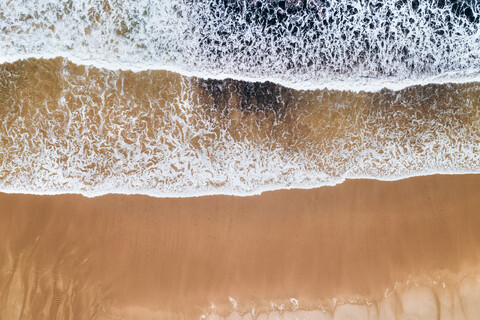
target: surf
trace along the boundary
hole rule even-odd
[[[341,183],[346,179],[371,178],[382,180],[395,180],[418,175],[480,173],[479,83],[418,86],[398,91],[384,90],[372,93],[323,90],[295,90],[272,83],[254,83],[231,80],[210,80],[186,77],[169,71],[112,71],[74,64],[64,59],[58,59],[18,61],[0,66],[1,141],[0,150],[0,191],[5,192],[46,194],[73,193],[94,196],[110,193],[145,194],[160,197],[183,197],[218,194],[251,195],[269,190],[299,188],[313,188]]]
[[[237,80],[262,82],[269,81],[296,89],[324,89],[363,91],[377,91],[383,88],[398,90],[414,85],[473,82],[480,80],[480,57],[479,4],[473,1],[372,1],[358,0],[347,3],[340,1],[241,1],[215,0],[170,2],[165,0],[155,1],[76,0],[64,3],[37,0],[26,3],[5,2],[0,5],[0,20],[1,62],[12,62],[19,59],[65,57],[75,63],[110,69],[139,71],[157,69],[174,71],[187,76],[216,79],[232,78]]]

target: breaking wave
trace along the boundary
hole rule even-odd
[[[191,76],[222,79],[229,77],[241,80],[258,81],[268,80],[298,89],[330,88],[344,90],[378,90],[384,87],[398,89],[415,84],[478,81],[480,77],[480,36],[479,23],[480,5],[477,1],[439,0],[420,1],[412,0],[364,0],[346,1],[310,0],[206,0],[158,1],[78,0],[61,1],[51,0],[27,0],[0,2],[0,56],[3,62],[12,62],[21,58],[36,57],[52,58],[56,56],[69,57],[73,62],[115,69],[130,69],[136,71],[150,69],[167,69]]]

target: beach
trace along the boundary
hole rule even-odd
[[[75,195],[41,196],[3,193],[0,197],[0,298],[0,318],[6,319],[167,319],[251,315],[290,316],[304,312],[304,318],[334,315],[338,319],[475,319],[480,311],[480,279],[478,275],[480,252],[480,175],[434,175],[387,182],[371,180],[349,180],[337,186],[306,190],[287,190],[268,192],[252,197],[217,196],[185,198],[156,198],[145,196],[109,195],[92,198]]]
[[[191,320],[479,320],[480,308],[480,2],[469,0],[176,0],[11,0],[0,2],[0,320]]]

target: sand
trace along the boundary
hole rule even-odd
[[[0,319],[150,319],[215,317],[230,315],[230,319],[256,317],[304,318],[345,319],[476,319],[480,313],[480,279],[477,272],[480,260],[480,175],[434,175],[391,182],[352,180],[336,186],[309,190],[274,191],[251,197],[214,196],[193,198],[165,199],[142,196],[110,195],[92,198],[75,195],[44,196],[9,194],[0,194]]]

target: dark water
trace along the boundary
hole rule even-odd
[[[22,57],[69,57],[77,63],[90,64],[115,69],[119,67],[132,70],[167,69],[204,78],[233,78],[254,81],[268,80],[298,89],[330,88],[344,90],[378,90],[385,86],[392,89],[399,89],[414,84],[478,81],[480,68],[479,5],[477,1],[357,0],[353,1],[297,0],[283,1],[219,0],[147,1],[79,0],[62,2],[33,0],[0,3],[0,36],[2,61],[14,61]]]

